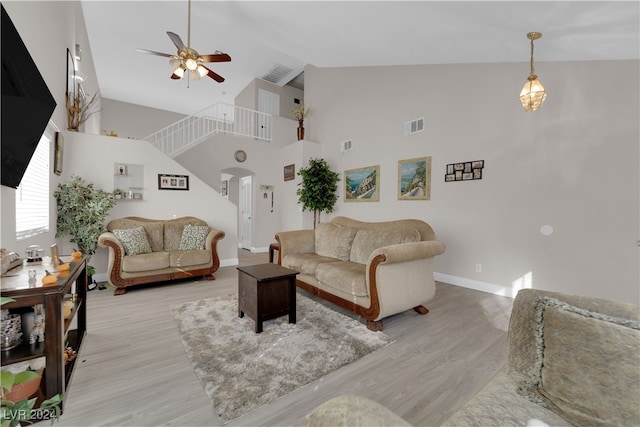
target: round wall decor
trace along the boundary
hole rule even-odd
[[[237,150],[234,155],[237,162],[243,162],[246,160],[247,156],[246,152],[242,150]]]

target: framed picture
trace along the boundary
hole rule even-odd
[[[284,166],[284,181],[294,180],[295,176],[295,164],[291,164],[291,165]]]
[[[484,160],[478,160],[474,161],[470,161],[450,164],[446,165],[445,182],[464,181],[477,180],[482,179],[484,164]]]
[[[53,266],[56,266],[60,264],[60,262],[57,244],[53,244],[50,246],[51,258],[51,262]]]
[[[76,87],[75,74],[76,74],[75,67],[75,63],[74,58],[70,50],[67,47],[67,70],[66,77],[67,75],[66,88],[66,93],[71,97],[76,97],[76,90],[75,92]]]
[[[64,138],[61,132],[56,132],[55,136],[54,155],[54,173],[57,175],[61,175],[63,170],[63,160],[64,142]]]
[[[158,174],[158,190],[189,190],[189,175],[178,175],[162,174]]]
[[[402,160],[398,161],[398,200],[430,200],[431,156],[425,157]]]
[[[356,169],[344,170],[344,180],[345,184],[344,191],[344,202],[375,202],[379,201],[379,175],[380,167],[377,165]]]
[[[223,196],[228,196],[228,180],[223,180],[222,182],[221,180],[220,190],[220,194]]]

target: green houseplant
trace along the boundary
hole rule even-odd
[[[58,184],[58,189],[53,193],[57,203],[57,224],[56,237],[72,236],[70,241],[77,244],[79,250],[89,258],[95,253],[99,236],[104,230],[104,225],[110,209],[115,205],[115,198],[113,193],[96,189],[92,183],[87,183],[80,177],[72,175],[70,181]]]
[[[332,213],[337,199],[337,182],[340,181],[339,175],[331,170],[328,164],[324,159],[313,158],[309,160],[309,167],[299,169],[298,175],[302,177],[302,181],[298,185],[297,194],[299,197],[298,203],[302,205],[304,211],[307,209],[314,212],[314,229],[319,222],[321,212]]]

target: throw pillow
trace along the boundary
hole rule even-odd
[[[209,226],[196,226],[188,224],[184,227],[179,248],[179,250],[201,250],[205,249],[205,244],[206,238],[209,232]]]
[[[317,225],[315,232],[315,252],[319,255],[338,259],[344,261],[349,261],[349,256],[351,249],[351,245],[355,236],[357,229],[349,227],[338,226],[330,223],[322,223]]]
[[[553,411],[574,425],[627,426],[640,424],[640,372],[638,365],[640,350],[640,322],[627,319],[613,317],[572,306],[553,298],[540,297],[536,307],[535,333],[536,360],[529,380],[520,386],[520,393],[529,399]]]
[[[113,230],[114,234],[122,244],[125,250],[125,255],[138,255],[152,252],[151,247],[144,229],[141,225],[130,229],[117,229]]]

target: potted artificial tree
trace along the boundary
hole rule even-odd
[[[58,184],[58,190],[54,192],[57,204],[57,224],[56,237],[71,236],[70,241],[77,244],[80,252],[87,256],[87,263],[95,252],[100,234],[104,231],[104,225],[110,209],[115,205],[115,197],[113,193],[108,192],[94,188],[93,183],[87,183],[80,177],[72,175],[69,182]],[[90,290],[95,288],[92,278],[89,282]],[[95,271],[92,266],[88,266],[87,273]]]
[[[324,212],[328,213],[332,212],[337,200],[337,183],[340,179],[338,174],[332,171],[325,159],[309,159],[309,166],[306,168],[301,168],[298,174],[302,177],[302,181],[298,185],[297,194],[299,197],[298,203],[302,205],[304,211],[308,209],[314,212],[314,230],[320,219],[320,213]]]

